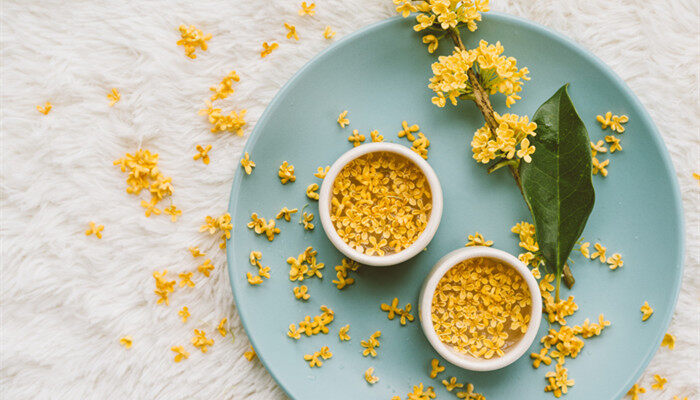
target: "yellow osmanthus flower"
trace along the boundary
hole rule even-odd
[[[673,400],[680,400],[682,399],[678,396],[674,395]],[[682,400],[688,400],[688,399],[687,395],[685,398],[684,396]]]
[[[199,159],[201,159],[204,164],[208,165],[210,161],[210,158],[208,154],[212,147],[212,145],[208,145],[205,147],[200,146],[202,145],[196,145],[196,151],[199,153],[195,155],[194,154],[193,158],[195,161]]]
[[[700,174],[696,173],[694,173],[692,174],[693,178],[695,178],[698,182],[699,184],[700,182]]]
[[[301,7],[297,13],[301,16],[307,15],[312,16],[315,14],[315,3],[309,3],[308,6],[306,1],[303,1],[300,6]]]
[[[227,322],[227,318],[223,318],[220,322],[217,328],[217,330],[223,338],[224,337],[225,337],[227,333],[225,326]]]
[[[358,130],[357,129],[353,130],[352,135],[349,136],[348,139],[349,142],[353,143],[353,147],[357,147],[365,141],[365,136],[360,134]]]
[[[214,92],[210,99],[212,102],[221,99],[226,99],[229,95],[234,93],[233,84],[235,82],[239,82],[240,78],[236,71],[232,70],[229,74],[224,77],[219,85],[210,87],[210,90]]]
[[[439,40],[434,35],[430,34],[423,36],[422,41],[423,43],[428,45],[428,51],[431,55],[435,50],[437,50],[439,44]]]
[[[412,142],[416,140],[416,136],[412,134],[415,132],[419,132],[420,128],[417,124],[414,124],[409,126],[406,120],[402,121],[402,130],[400,130],[397,134],[399,138],[405,137],[410,141]]]
[[[169,293],[173,292],[176,281],[167,281],[165,278],[167,274],[167,269],[160,273],[154,271],[152,275],[155,281],[156,290],[153,292],[158,296],[157,303],[158,304],[164,303],[165,305],[169,305]]]
[[[151,217],[149,216],[153,214],[156,215],[160,215],[162,211],[156,207],[157,202],[157,198],[152,198],[150,202],[148,202],[144,200],[141,201],[141,206],[145,209],[145,213],[146,217]]]
[[[349,341],[351,338],[349,334],[350,326],[351,325],[347,324],[339,329],[339,333],[338,333],[340,342],[341,341]]]
[[[255,351],[252,346],[250,346],[249,350],[245,352],[244,351],[244,356],[248,361],[252,361],[257,355]]]
[[[486,400],[486,398],[482,395],[478,393],[474,392],[474,385],[470,383],[467,386],[466,391],[460,391],[456,393],[456,396],[461,399],[472,400]]]
[[[418,154],[424,159],[428,159],[428,148],[430,145],[429,141],[422,132],[418,132],[418,137],[412,143],[411,150]]]
[[[668,381],[668,379],[660,376],[661,375],[655,374],[653,377],[655,381],[651,386],[652,389],[657,390],[663,390],[665,385]]]
[[[178,209],[177,208],[174,204],[169,205],[171,206],[166,207],[163,209],[163,213],[164,213],[171,216],[171,222],[176,222],[178,218],[182,213],[182,211]]]
[[[183,346],[173,346],[170,350],[176,353],[174,357],[174,362],[178,363],[184,359],[190,358],[189,357],[190,353],[185,350]]]
[[[557,322],[561,325],[566,325],[565,317],[572,315],[578,310],[578,306],[574,301],[574,296],[569,296],[567,300],[561,299],[556,303],[553,296],[549,293],[545,294],[543,292],[543,306],[544,310],[548,315],[548,321],[551,323]]]
[[[661,347],[666,346],[672,351],[675,347],[675,336],[669,333],[666,333],[663,338],[661,343]]]
[[[643,315],[642,317],[642,321],[645,321],[650,318],[654,311],[649,305],[647,301],[646,300],[640,310],[641,311]]]
[[[248,228],[253,229],[256,234],[260,235],[265,234],[269,242],[270,241],[274,240],[275,234],[280,234],[280,229],[275,226],[276,224],[274,219],[270,219],[268,222],[265,218],[259,217],[256,212],[251,215],[251,221],[247,225]]]
[[[288,223],[291,219],[291,214],[298,212],[298,208],[290,209],[286,208],[288,207],[283,207],[281,211],[276,215],[276,219],[279,219],[284,218]]]
[[[535,252],[539,251],[539,247],[537,242],[535,240],[535,228],[532,224],[522,221],[511,228],[511,232],[518,234],[520,241],[519,246],[524,249],[530,252]]]
[[[296,178],[294,174],[294,166],[285,161],[280,165],[278,175],[282,184],[286,184],[288,182],[295,182]]]
[[[465,25],[472,32],[477,29],[477,22],[481,20],[481,12],[485,12],[489,11],[488,0],[465,0],[461,1],[449,0],[425,0],[414,5],[408,0],[394,0],[394,4],[397,5],[396,11],[406,18],[413,12],[420,11],[416,18],[417,24],[412,28],[416,31],[420,31],[429,27],[440,28],[444,30],[456,28],[460,25]]]
[[[611,321],[606,321],[604,315],[600,314],[598,319],[598,323],[590,323],[590,321],[587,317],[582,325],[577,325],[573,327],[573,333],[576,335],[581,335],[585,339],[595,336],[600,335],[605,328],[611,325]]]
[[[563,394],[565,394],[568,392],[568,388],[575,384],[574,380],[568,378],[568,372],[567,368],[564,368],[562,364],[556,364],[555,371],[548,372],[545,376],[549,383],[550,384],[544,388],[545,392],[553,392],[554,396],[558,398]]]
[[[129,335],[128,335],[121,338],[120,337],[119,343],[127,349],[131,348],[133,343],[133,340],[131,336]]]
[[[468,243],[465,244],[465,247],[478,246],[491,246],[493,245],[493,241],[486,241],[482,234],[481,235],[478,231],[473,235],[468,235]]]
[[[99,239],[103,238],[102,237],[102,232],[105,226],[101,225],[96,225],[95,222],[91,221],[89,223],[89,227],[85,232],[86,237],[87,236],[91,236],[89,235],[94,234]]]
[[[605,141],[609,143],[610,143],[610,153],[614,153],[616,151],[622,151],[622,148],[620,144],[620,139],[617,137],[611,135],[607,135],[606,137],[605,135]]]
[[[531,146],[527,137],[536,135],[535,131],[537,124],[529,121],[527,116],[519,116],[515,114],[505,114],[501,115],[495,111],[494,118],[499,125],[494,134],[486,124],[476,131],[471,142],[473,157],[477,161],[485,164],[497,158],[513,159],[515,157],[523,159],[528,163],[531,159],[530,155],[534,153],[535,147]],[[520,144],[520,150],[516,149],[517,144]]]
[[[321,278],[323,276],[320,270],[325,267],[324,263],[318,263],[316,259],[317,252],[310,246],[296,257],[288,257],[286,261],[290,266],[289,278],[292,282],[297,281],[301,282],[306,278],[316,277]]]
[[[467,74],[468,69],[477,66],[484,90],[491,94],[500,93],[506,96],[506,106],[509,107],[522,97],[517,94],[521,91],[524,81],[530,80],[527,66],[518,70],[516,58],[503,56],[504,47],[498,42],[494,45],[482,40],[477,48],[470,50],[461,50],[456,47],[451,56],[440,56],[437,62],[432,64],[432,71],[434,75],[430,80],[429,88],[433,90],[438,96],[433,98],[433,103],[442,108],[445,104],[445,98],[449,98],[452,104],[456,106],[458,97],[473,98],[473,90]]]
[[[228,115],[222,114],[221,108],[214,108],[210,101],[205,101],[206,108],[199,110],[198,114],[207,116],[208,120],[212,125],[211,132],[216,133],[227,131],[233,132],[238,136],[243,136],[243,128],[246,124],[244,118],[247,110],[243,109],[238,112],[232,110]]]
[[[246,174],[249,175],[252,173],[252,169],[255,167],[255,163],[251,160],[250,159],[248,152],[245,152],[243,157],[242,157],[240,162],[243,167]]]
[[[275,42],[270,43],[272,44],[267,44],[269,43],[264,41],[262,45],[263,49],[260,54],[261,58],[263,58],[267,56],[272,53],[272,51],[278,48],[279,44]]]
[[[117,103],[120,99],[121,97],[120,93],[117,88],[112,88],[110,92],[107,95],[108,100],[110,100],[109,105],[110,107]]]
[[[198,247],[194,246],[196,247],[189,247],[188,249],[191,253],[191,255],[195,258],[206,255],[206,253],[201,252]]]
[[[174,188],[172,182],[172,178],[164,176],[157,167],[158,159],[158,154],[144,149],[139,149],[133,154],[126,153],[125,157],[115,160],[112,165],[118,165],[123,173],[128,171],[126,192],[133,195],[138,195],[141,191],[145,189],[150,192],[151,198],[150,202],[142,200],[140,205],[145,208],[145,213],[148,218],[152,214],[159,215],[162,211],[156,207],[157,203],[167,197],[172,195]]]
[[[405,325],[408,321],[412,322],[414,320],[414,316],[410,314],[412,307],[408,302],[404,308],[397,307],[399,306],[399,302],[398,298],[394,298],[391,304],[382,303],[380,306],[380,310],[387,312],[388,314],[387,316],[389,320],[393,320],[398,315],[401,326]]]
[[[632,388],[630,388],[626,395],[630,397],[631,399],[632,400],[639,400],[640,397],[639,394],[647,393],[645,388],[640,386],[636,383],[635,383]]]
[[[589,242],[585,242],[583,243],[582,243],[579,250],[585,258],[590,258],[590,249],[589,251],[590,244]]]
[[[323,35],[324,38],[329,40],[333,38],[335,36],[336,32],[332,30],[331,26],[326,26],[324,30]]]
[[[220,235],[221,242],[219,245],[220,248],[226,248],[226,240],[230,239],[232,229],[231,216],[228,212],[223,214],[216,218],[209,216],[205,216],[205,224],[200,227],[199,232],[208,232],[211,236],[221,231],[221,237]]]
[[[299,37],[296,31],[296,27],[293,25],[289,24],[285,22],[284,26],[288,31],[287,35],[286,33],[286,38],[289,39],[299,40]]]
[[[295,287],[293,289],[293,293],[296,299],[303,300],[307,300],[311,297],[308,293],[308,288],[305,284],[301,286]]]
[[[180,279],[179,286],[180,287],[184,287],[186,286],[191,287],[195,287],[195,283],[191,280],[193,273],[194,272],[189,272],[185,273],[179,273],[178,275]]]
[[[322,313],[313,317],[307,315],[303,320],[298,323],[298,330],[295,324],[290,324],[289,329],[288,336],[295,339],[299,339],[301,333],[307,336],[307,337],[321,333],[327,334],[329,331],[328,326],[334,319],[334,311],[323,304],[320,308]]]
[[[446,390],[451,392],[452,391],[457,388],[462,388],[464,385],[461,383],[457,382],[457,378],[456,377],[452,377],[448,380],[450,381],[443,379],[441,383],[445,386]]]
[[[194,329],[194,334],[195,336],[191,338],[191,343],[203,353],[206,353],[208,350],[208,346],[213,346],[215,340],[207,338],[205,332],[202,330]]]
[[[369,367],[364,373],[364,377],[366,381],[370,384],[374,384],[378,382],[379,378],[373,375],[374,373],[374,369],[373,367]]]
[[[191,314],[190,313],[187,306],[183,306],[183,307],[179,312],[178,310],[178,314],[181,318],[183,323],[185,323]]]
[[[214,268],[214,267],[211,263],[211,259],[206,259],[205,262],[197,267],[197,270],[201,273],[206,277],[209,277],[211,272]]]
[[[251,285],[258,285],[264,282],[261,276],[259,275],[253,275],[252,273],[248,272],[246,275],[248,283]]]
[[[628,116],[624,115],[620,116],[614,115],[610,111],[605,114],[604,118],[602,115],[597,115],[596,120],[601,124],[601,129],[607,129],[609,126],[611,130],[619,133],[623,133],[626,129],[621,125],[629,121]]]
[[[333,280],[332,283],[336,285],[337,289],[341,290],[348,286],[354,284],[355,280],[354,278],[348,278],[349,272],[354,272],[359,269],[359,265],[356,261],[343,258],[340,265],[335,266],[337,280]]]
[[[606,263],[607,260],[606,255],[606,247],[599,243],[595,243],[594,247],[596,251],[591,255],[591,259],[595,259],[598,258],[601,263]]]
[[[44,106],[37,105],[36,107],[39,112],[44,115],[46,115],[50,112],[52,108],[52,104],[50,102],[46,101]]]
[[[430,365],[430,370],[429,374],[430,378],[435,379],[439,373],[445,370],[445,367],[439,365],[439,360],[435,358],[431,360]]]
[[[550,365],[552,361],[551,357],[548,356],[549,349],[545,347],[543,347],[540,351],[539,353],[531,353],[529,357],[533,359],[533,363],[532,363],[534,368],[539,368],[542,362],[546,365]]]
[[[331,358],[334,355],[330,351],[328,346],[323,346],[320,350],[312,354],[308,354],[304,355],[304,360],[308,362],[311,368],[316,367],[321,367],[323,364],[322,358],[324,360]]]
[[[605,146],[605,142],[602,140],[600,140],[596,143],[590,142],[591,152],[593,157],[595,157],[599,151],[601,153],[606,153],[609,151],[608,150]]]
[[[381,331],[377,331],[372,334],[368,340],[361,341],[361,345],[364,349],[362,354],[366,357],[367,356],[376,357],[377,353],[376,348],[380,346],[380,343],[378,339],[381,335]]]
[[[614,270],[618,268],[623,266],[624,261],[623,263],[622,256],[618,253],[616,253],[607,259],[607,263],[609,264],[611,270]]]
[[[608,173],[607,169],[606,168],[609,164],[610,163],[610,159],[604,160],[606,161],[600,162],[596,157],[592,157],[592,171],[593,175],[597,175],[600,171],[600,173],[603,177],[607,177]]]
[[[380,135],[378,131],[379,130],[372,130],[370,133],[371,141],[374,142],[383,142],[384,140],[384,139],[383,135]]]
[[[251,251],[249,255],[249,261],[251,265],[258,268],[258,278],[253,278],[251,273],[247,273],[247,277],[250,284],[258,284],[262,282],[262,277],[269,279],[270,277],[270,267],[266,266],[263,267],[260,261],[262,257],[262,253],[258,251]]]
[[[330,166],[325,166],[327,167],[318,167],[317,171],[318,172],[314,173],[314,176],[320,179],[325,179],[325,177],[330,168]]]
[[[319,189],[319,185],[317,183],[313,183],[309,185],[308,185],[306,189],[306,196],[311,199],[313,200],[317,200],[319,199],[319,195],[316,191]]]
[[[312,230],[316,227],[315,226],[312,222],[314,218],[314,214],[312,213],[303,212],[300,224],[302,224],[305,230]]]
[[[207,49],[207,41],[211,39],[212,35],[210,34],[205,34],[199,29],[192,25],[189,26],[181,25],[178,28],[181,34],[181,39],[177,41],[177,45],[182,45],[185,50],[185,54],[194,60],[196,57],[195,51],[198,46],[205,52]]]
[[[342,127],[340,128],[344,128],[349,124],[349,120],[347,117],[348,112],[349,111],[345,110],[344,111],[340,113],[337,119],[338,124]]]
[[[436,395],[432,386],[425,388],[421,382],[418,386],[413,386],[413,391],[409,393],[407,399],[410,400],[426,400],[435,399]],[[468,399],[468,396],[459,396],[459,392],[457,397]],[[474,400],[482,400],[476,398]]]

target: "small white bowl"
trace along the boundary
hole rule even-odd
[[[335,161],[326,174],[319,192],[319,214],[323,228],[327,236],[336,248],[346,256],[362,264],[374,266],[386,266],[398,264],[409,259],[417,254],[425,248],[431,240],[436,232],[440,222],[443,208],[443,195],[439,181],[434,171],[423,158],[405,146],[392,143],[378,142],[365,144],[355,147],[342,155]],[[407,158],[420,168],[430,185],[432,200],[432,207],[428,222],[425,228],[413,244],[398,253],[382,256],[371,256],[358,252],[342,240],[332,223],[330,213],[331,193],[333,185],[338,174],[349,162],[361,156],[373,152],[390,152],[398,154]]]
[[[445,359],[449,362],[464,369],[475,371],[490,371],[506,367],[521,357],[527,350],[535,339],[540,325],[542,313],[542,303],[540,291],[537,281],[527,267],[514,256],[501,250],[483,246],[461,248],[451,252],[440,259],[429,273],[421,289],[419,300],[419,316],[423,332],[434,349]],[[495,259],[515,269],[524,279],[528,286],[532,302],[530,318],[527,331],[521,339],[509,349],[501,357],[489,359],[480,359],[454,351],[440,340],[434,329],[431,314],[433,297],[438,283],[447,271],[462,261],[482,257]]]

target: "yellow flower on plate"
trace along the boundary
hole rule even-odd
[[[340,341],[348,341],[351,339],[349,333],[350,325],[348,324],[339,329],[339,333],[338,333]]]
[[[603,153],[607,153],[608,149],[606,148],[605,147],[605,142],[602,140],[600,140],[596,143],[590,142],[590,144],[592,155],[594,158],[596,156],[598,152]]]
[[[89,221],[89,228],[85,231],[85,235],[88,236],[94,233],[97,238],[100,239],[102,238],[102,233],[101,233],[105,226],[101,225],[96,225],[93,221]]]
[[[174,362],[178,363],[184,359],[190,358],[189,357],[190,353],[186,351],[183,346],[173,346],[172,348],[171,346],[171,351],[175,352]]]
[[[196,151],[199,153],[195,155],[194,154],[193,158],[195,161],[199,159],[201,159],[204,164],[207,165],[209,164],[210,160],[208,153],[211,149],[213,145],[208,145],[205,147],[200,146],[202,145],[196,145]]]
[[[263,49],[260,54],[261,58],[268,56],[271,52],[279,47],[278,43],[274,42],[270,43],[272,44],[267,44],[269,43],[264,41],[262,45]]]
[[[666,333],[663,338],[661,343],[661,347],[665,346],[672,350],[675,348],[675,336],[669,333]]]
[[[422,41],[423,43],[428,45],[428,51],[431,55],[435,50],[437,50],[439,44],[439,40],[433,35],[432,34],[428,34],[428,35],[423,36]]]
[[[296,178],[294,174],[294,166],[285,161],[280,165],[278,175],[282,184],[286,184],[288,182],[295,182]]]
[[[128,335],[121,338],[120,337],[119,343],[127,349],[131,348],[133,343],[133,340],[131,336],[129,335]]]
[[[377,130],[372,130],[370,133],[371,141],[374,142],[382,142],[384,141],[384,137],[382,135],[381,136]]]
[[[530,159],[530,155],[534,153],[535,147],[530,145],[529,139],[525,142],[528,136],[535,136],[536,123],[530,121],[527,116],[522,116],[507,113],[502,115],[495,113],[493,114],[498,126],[494,134],[486,123],[474,133],[471,145],[474,159],[485,164],[497,158],[513,159],[515,157],[526,159]],[[519,151],[515,148],[519,142],[521,148]]]
[[[665,385],[668,381],[668,379],[660,376],[661,375],[655,374],[653,377],[655,381],[651,386],[652,389],[657,390],[663,390]]]
[[[541,349],[539,353],[530,353],[530,358],[534,359],[532,363],[534,368],[539,368],[542,362],[546,365],[550,365],[552,361],[551,357],[548,356],[549,349],[545,347]]]
[[[620,139],[616,137],[611,135],[607,135],[606,137],[605,135],[605,141],[609,143],[610,143],[610,153],[614,153],[616,151],[621,151],[622,149],[621,145],[620,144]]]
[[[360,135],[358,130],[356,129],[352,131],[352,135],[349,136],[348,139],[349,142],[353,143],[353,147],[357,147],[358,146],[363,142],[365,141],[365,137],[364,135]]]
[[[640,386],[636,383],[635,383],[632,388],[630,388],[626,395],[630,397],[631,399],[632,400],[639,400],[640,396],[638,395],[641,394],[646,393],[646,389]]]
[[[465,244],[465,247],[478,246],[491,246],[493,245],[493,241],[486,241],[482,234],[478,233],[480,232],[475,232],[475,234],[473,235],[468,235],[468,240],[469,240],[467,244]]]
[[[293,293],[295,297],[296,298],[302,300],[307,300],[311,297],[308,293],[308,288],[305,284],[301,286],[295,287],[293,289]]]
[[[306,0],[301,3],[301,7],[297,13],[301,16],[307,15],[312,16],[315,14],[315,3],[311,3],[307,5],[307,4]]]
[[[370,367],[365,371],[364,376],[365,380],[370,384],[374,384],[379,381],[379,378],[373,375],[374,371],[374,367]]]
[[[307,197],[313,200],[317,200],[319,199],[319,195],[316,191],[319,189],[319,185],[316,183],[311,183],[313,184],[308,185],[306,189],[306,193]]]
[[[418,132],[421,128],[416,124],[414,124],[409,126],[407,122],[408,121],[402,121],[402,130],[400,130],[397,134],[399,138],[405,137],[410,141],[412,142],[416,140],[416,138],[413,134],[414,132]]]
[[[589,248],[590,244],[589,242],[585,242],[583,243],[582,243],[579,250],[585,258],[590,258],[590,252]]]
[[[597,175],[599,171],[603,177],[607,177],[608,173],[607,169],[606,168],[611,160],[608,159],[602,162],[599,161],[596,157],[592,157],[592,171],[593,175]]]
[[[286,36],[287,39],[292,39],[292,38],[298,41],[299,37],[296,31],[296,27],[293,25],[289,24],[285,22],[284,25],[288,32]]]
[[[412,4],[410,0],[393,0],[393,2],[396,6],[396,12],[402,15],[403,18],[407,18],[410,14],[410,13],[418,11],[417,7]]]
[[[178,310],[178,315],[182,318],[182,322],[185,323],[191,314],[190,313],[187,306],[183,306],[183,307],[179,312]]]
[[[330,168],[330,166],[326,166],[325,168],[323,167],[318,167],[316,174],[315,172],[314,175],[314,176],[320,179],[324,179],[326,175]]]
[[[348,112],[349,111],[345,110],[339,114],[337,121],[341,128],[345,128],[349,123],[349,119],[347,117]]]
[[[117,88],[112,88],[110,93],[107,94],[107,97],[110,101],[109,105],[110,107],[117,103],[120,99],[121,98],[120,93]]]
[[[591,255],[591,259],[595,259],[598,258],[600,262],[604,263],[607,261],[606,254],[606,247],[599,243],[594,243],[594,247],[596,251]]]
[[[646,300],[640,310],[643,314],[642,319],[642,321],[645,321],[650,318],[654,311],[649,305],[647,301]]]
[[[429,375],[432,379],[436,378],[439,373],[445,370],[445,367],[439,365],[439,360],[435,358],[431,360],[430,365],[430,370]]]
[[[524,160],[525,162],[530,163],[532,159],[531,159],[530,155],[534,153],[536,149],[535,146],[530,146],[529,139],[525,138],[520,142],[520,150],[517,151],[516,156]]]
[[[336,33],[336,32],[331,29],[331,26],[326,26],[324,30],[323,35],[325,39],[332,39]]]
[[[43,107],[39,105],[36,106],[37,110],[42,114],[46,115],[50,112],[52,108],[52,104],[51,103],[47,101]]]
[[[276,219],[279,219],[284,218],[288,223],[291,219],[291,214],[298,212],[298,208],[290,209],[286,208],[288,207],[283,207],[283,209],[276,215]]]
[[[457,378],[456,377],[452,377],[448,380],[442,380],[442,384],[445,386],[446,390],[450,391],[450,392],[457,388],[462,388],[464,385],[461,383],[457,382]]]
[[[253,275],[249,272],[247,272],[246,277],[247,275],[247,280],[250,285],[258,285],[264,282],[261,276],[257,275]]]
[[[607,263],[610,265],[610,269],[613,270],[623,266],[623,262],[622,257],[619,253],[616,253],[607,259]]]
[[[248,152],[245,152],[243,157],[240,162],[244,169],[246,174],[249,175],[252,173],[252,169],[255,167],[255,163],[251,160],[250,159]]]

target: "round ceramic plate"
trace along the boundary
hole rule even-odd
[[[379,305],[395,298],[416,305],[420,287],[428,271],[441,256],[466,244],[467,235],[479,231],[498,248],[518,255],[517,237],[509,231],[516,222],[530,219],[524,202],[506,169],[490,175],[472,159],[469,145],[473,132],[484,123],[475,105],[463,100],[457,107],[436,108],[427,85],[436,56],[428,54],[419,34],[412,31],[413,21],[393,18],[368,27],[336,43],[301,69],[279,93],[256,125],[245,149],[258,166],[249,177],[239,168],[232,187],[230,209],[234,228],[228,249],[229,275],[239,313],[248,335],[263,364],[293,399],[388,399],[395,394],[403,397],[418,383],[434,387],[439,398],[450,397],[439,380],[452,376],[472,384],[489,399],[529,399],[554,398],[544,391],[546,366],[534,369],[528,356],[499,371],[478,373],[465,371],[441,361],[448,368],[435,380],[428,378],[429,361],[437,355],[421,332],[418,320],[401,327],[398,320],[389,320]],[[509,111],[530,115],[563,84],[570,82],[570,94],[594,142],[611,132],[601,130],[594,117],[609,110],[631,117],[621,138],[624,151],[610,155],[609,177],[593,176],[597,202],[584,232],[585,241],[604,243],[610,252],[622,253],[625,266],[613,272],[602,264],[572,253],[576,283],[573,291],[563,290],[563,297],[573,294],[580,309],[567,320],[574,325],[603,314],[613,323],[601,336],[588,339],[579,357],[565,362],[575,386],[570,389],[567,399],[617,399],[632,385],[657,350],[671,317],[679,289],[682,268],[683,240],[682,212],[674,171],[657,129],[635,96],[604,64],[567,39],[540,26],[507,15],[488,13],[476,32],[463,34],[467,47],[474,47],[480,39],[504,44],[506,55],[516,57],[520,66],[528,66],[532,80],[525,84],[522,97]],[[352,146],[346,139],[354,128],[369,137],[369,131],[377,128],[387,141],[411,145],[397,136],[402,120],[418,124],[431,142],[428,160],[441,180],[445,206],[441,224],[427,251],[396,267],[362,267],[354,276],[357,283],[340,291],[331,283],[342,257],[327,239],[317,218],[315,231],[305,231],[299,223],[299,212],[291,222],[276,220],[281,232],[272,242],[245,227],[253,212],[272,219],[282,207],[305,209],[317,215],[317,204],[304,195],[307,185],[321,181],[312,175],[319,166],[329,165]],[[311,298],[305,302],[294,299],[286,258],[300,254],[308,246],[313,246],[326,266],[323,279],[305,279]],[[288,325],[320,313],[319,306],[326,305],[336,311],[329,333],[293,340],[286,336]],[[257,286],[247,284],[245,273],[256,272],[247,259],[251,250],[262,251],[262,263],[271,267],[272,278]],[[302,357],[328,345],[334,355],[319,368],[310,368]],[[381,345],[376,358],[363,357],[360,342],[381,329]],[[295,166],[297,181],[282,186],[277,176],[278,168],[285,159]],[[380,379],[374,386],[365,382],[362,374],[371,365]],[[642,323],[640,309],[645,300],[656,310],[650,319]],[[339,112],[349,110],[350,127],[343,129],[335,122]],[[352,341],[339,342],[338,328],[349,323]],[[492,97],[497,111],[506,112],[503,96]],[[543,336],[550,326],[543,321],[538,337]],[[440,52],[450,52],[450,45],[444,40]]]

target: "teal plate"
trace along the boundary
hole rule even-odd
[[[245,149],[258,165],[249,177],[239,168],[234,179],[229,210],[235,227],[227,248],[230,281],[243,325],[262,363],[293,399],[388,399],[395,395],[405,396],[419,382],[435,387],[439,398],[454,398],[439,381],[428,377],[429,361],[437,355],[422,334],[418,321],[402,326],[379,309],[380,304],[396,297],[415,306],[423,278],[443,254],[465,245],[467,235],[479,231],[497,247],[518,255],[517,238],[509,230],[517,221],[530,219],[525,204],[507,170],[489,174],[472,159],[469,145],[473,132],[484,123],[476,107],[468,101],[441,109],[430,104],[431,91],[426,87],[436,55],[429,55],[409,20],[393,18],[362,29],[330,47],[300,70],[276,96],[255,127]],[[589,339],[578,357],[565,363],[575,384],[566,399],[618,399],[631,387],[658,348],[671,317],[680,287],[683,252],[682,210],[674,170],[656,127],[630,89],[606,66],[572,42],[543,27],[507,15],[488,13],[475,33],[464,33],[467,47],[473,47],[482,38],[490,42],[502,41],[506,54],[530,69],[532,80],[525,84],[521,99],[510,111],[530,115],[564,83],[570,82],[570,94],[594,142],[606,136],[594,118],[608,110],[631,117],[621,138],[624,151],[602,157],[611,159],[608,178],[595,176],[596,204],[584,233],[585,241],[604,243],[610,253],[621,252],[625,263],[617,272],[600,263],[572,253],[577,282],[572,292],[580,308],[568,321],[574,325],[603,314],[613,323],[601,336]],[[427,251],[396,267],[364,267],[356,274],[356,284],[339,292],[331,282],[342,257],[327,239],[317,218],[315,231],[304,231],[297,217],[291,222],[276,221],[282,232],[272,242],[244,227],[253,212],[270,219],[284,206],[317,212],[317,204],[304,196],[307,185],[321,182],[312,175],[318,167],[328,165],[352,146],[346,139],[354,128],[367,135],[375,128],[389,141],[409,145],[405,139],[396,138],[402,120],[418,124],[431,142],[428,160],[442,182],[445,206],[441,225]],[[467,372],[440,360],[448,368],[438,378],[456,376],[460,382],[472,382],[488,399],[550,399],[544,376],[553,366],[534,369],[527,355],[505,369],[484,373]],[[323,279],[304,280],[312,297],[306,303],[294,299],[286,257],[299,255],[309,244],[318,250],[318,259],[326,265]],[[293,340],[286,336],[288,325],[317,314],[324,303],[336,312],[329,333]],[[249,286],[244,274],[256,271],[247,261],[250,250],[262,251],[262,263],[271,267],[272,278],[257,286]],[[377,358],[362,357],[360,342],[381,329],[381,344]],[[302,358],[328,344],[334,355],[319,368],[310,368]],[[285,159],[295,166],[297,182],[281,185],[276,172]],[[381,381],[372,386],[365,382],[362,373],[372,365]],[[640,309],[645,300],[656,310],[650,319],[642,323]],[[349,110],[350,127],[341,129],[335,121],[340,111]],[[352,340],[340,343],[337,332],[348,323]],[[501,95],[492,98],[498,112],[507,112]],[[549,325],[543,321],[538,337],[545,335]],[[451,51],[447,41],[443,41],[441,51]]]

